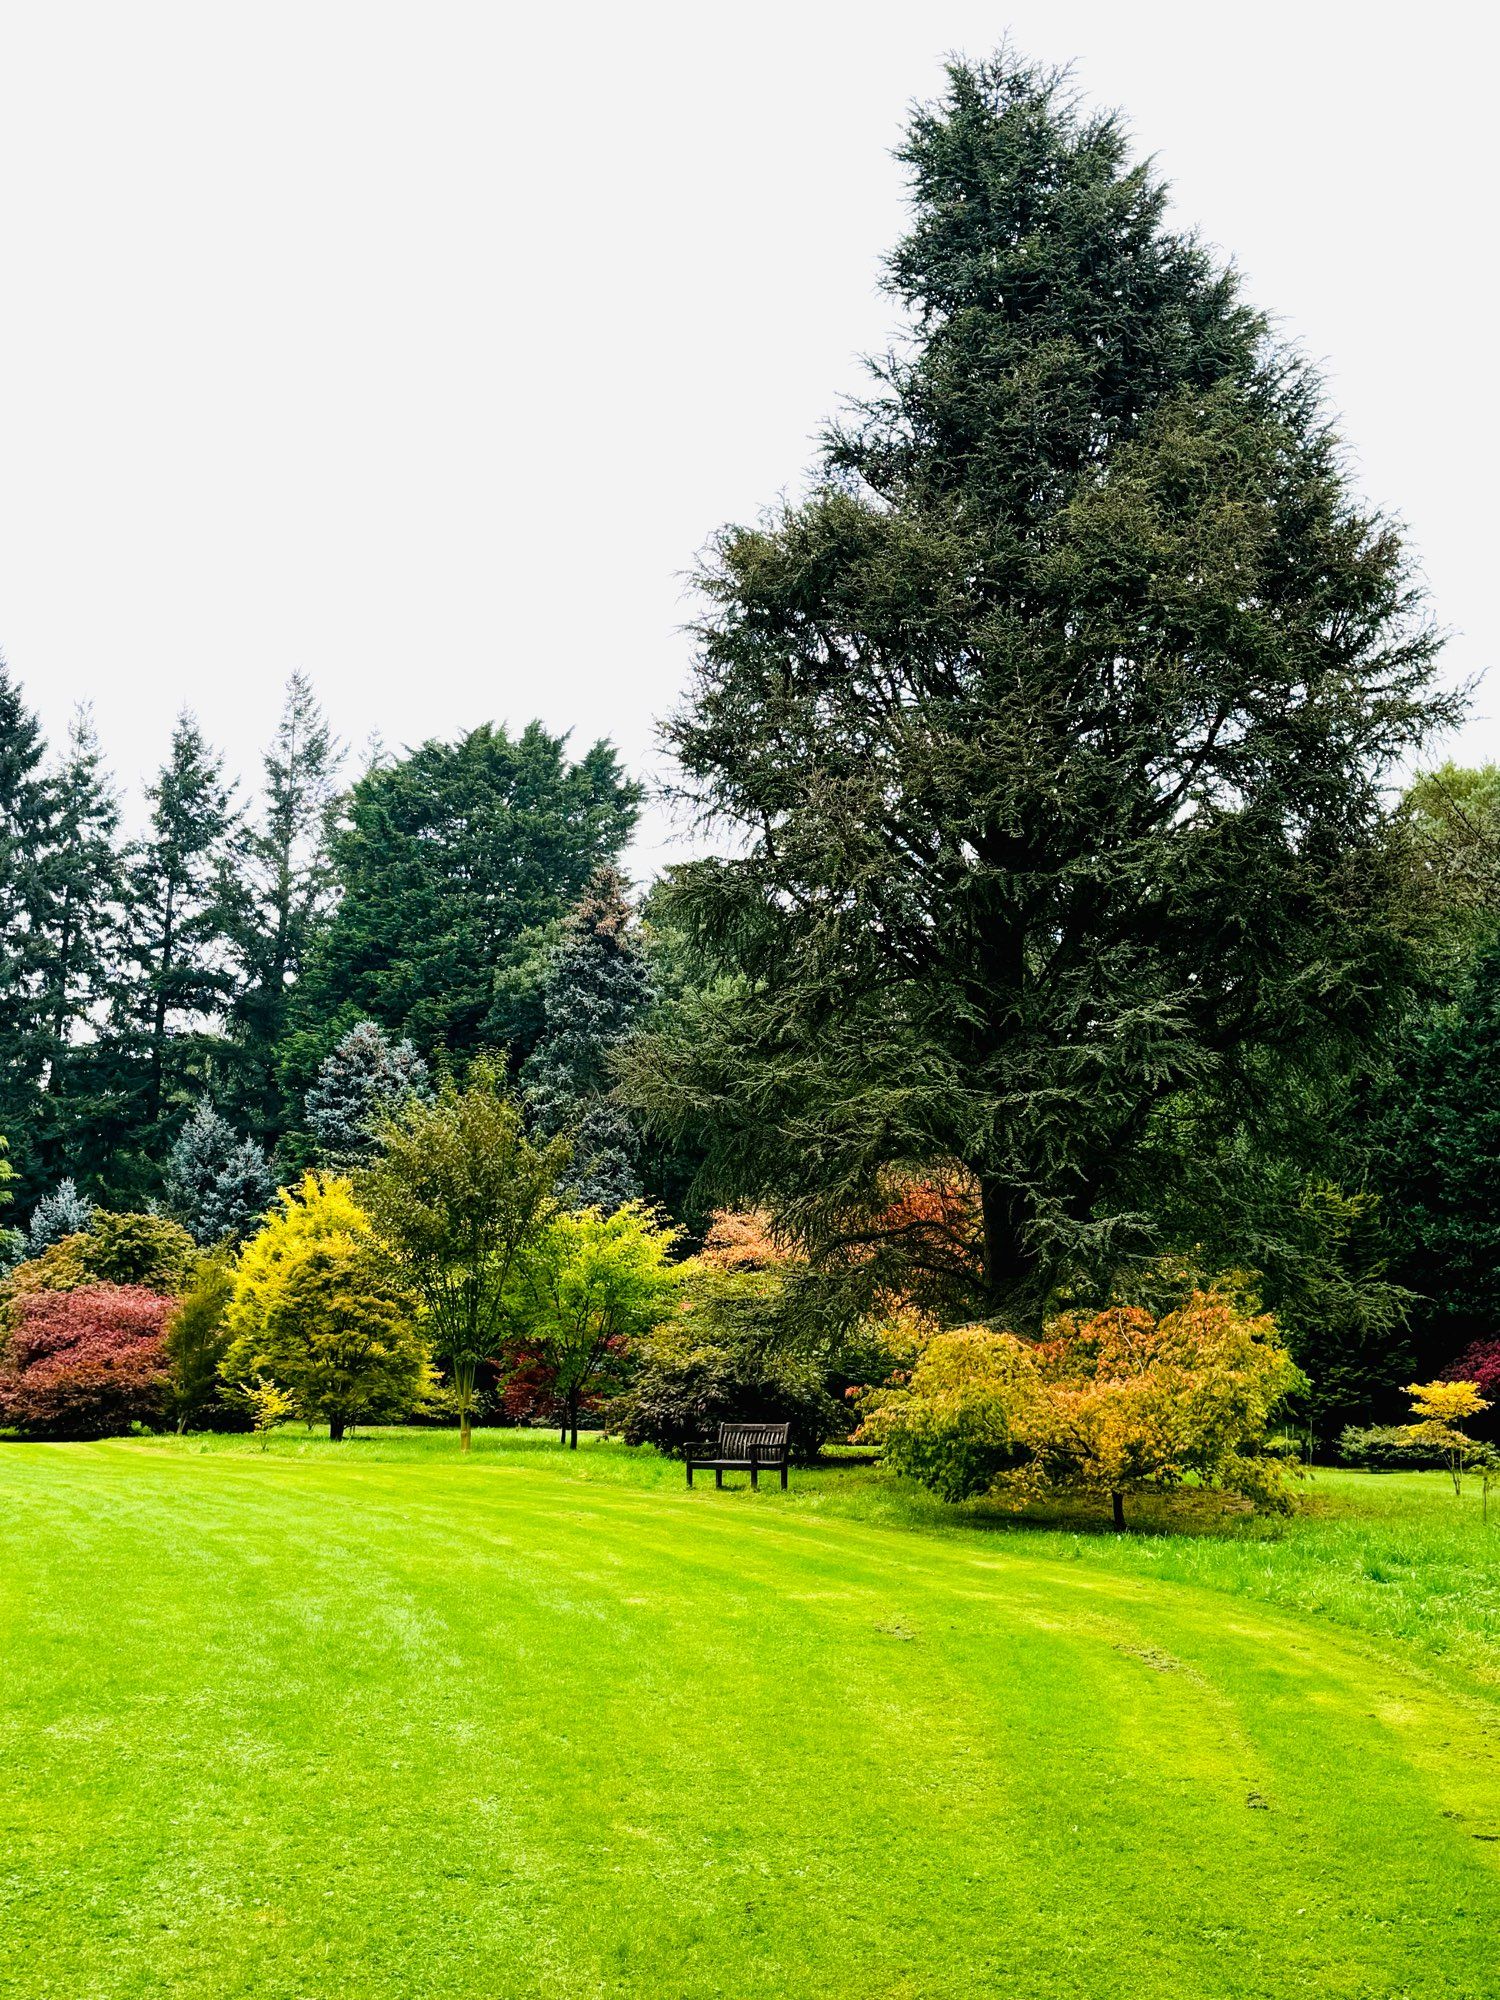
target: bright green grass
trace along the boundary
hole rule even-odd
[[[680,1468],[597,1443],[570,1459],[537,1437],[485,1433],[467,1465],[447,1435],[387,1434],[335,1447],[286,1432],[263,1454],[245,1439],[0,1447],[0,1991],[31,1996],[402,2000],[431,1994],[509,2000],[1020,1996],[1493,1999],[1500,1981],[1500,1712],[1494,1673],[1500,1534],[1437,1478],[1319,1478],[1302,1519],[1122,1538],[944,1510],[866,1468],[795,1475],[791,1495],[682,1491]]]

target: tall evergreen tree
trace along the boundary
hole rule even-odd
[[[1500,1329],[1500,937],[1493,931],[1473,957],[1452,1001],[1414,1019],[1394,1046],[1390,1071],[1377,1091],[1369,1124],[1373,1178],[1382,1190],[1393,1237],[1395,1274],[1419,1296],[1413,1317],[1421,1343],[1418,1366],[1426,1372],[1446,1363],[1472,1341]]]
[[[238,820],[220,758],[209,749],[192,714],[183,712],[175,728],[167,762],[147,793],[150,810],[149,831],[128,857],[127,938],[112,1035],[123,1094],[123,1157],[114,1170],[128,1182],[151,1182],[189,1102],[206,1087],[214,1053],[222,1051],[221,1021],[233,987],[230,945],[243,926],[243,896],[231,862]]]
[[[398,762],[374,764],[354,785],[333,853],[342,897],[305,985],[301,1019],[331,1019],[343,1006],[430,1051],[441,1046],[459,1055],[515,1038],[518,971],[535,961],[537,937],[579,898],[593,868],[617,855],[633,829],[640,795],[609,745],[599,741],[574,763],[566,758],[566,740],[533,723],[515,740],[498,726],[479,727],[453,744],[429,742]]]
[[[276,733],[263,761],[264,787],[259,813],[243,835],[246,897],[238,949],[240,984],[232,1008],[233,1033],[243,1061],[236,1095],[245,1115],[266,1142],[274,1145],[291,1120],[277,1074],[288,1028],[292,991],[333,906],[334,882],[329,847],[337,772],[343,754],[306,677],[298,671],[291,676]]]
[[[47,905],[45,862],[50,831],[51,807],[43,770],[45,747],[40,728],[4,662],[0,658],[0,1128],[7,1136],[22,1198],[35,1193],[40,1172],[41,1094],[46,1058],[42,989],[43,959],[41,940]]]
[[[615,866],[597,869],[583,898],[568,919],[564,939],[554,951],[542,995],[544,1027],[521,1072],[529,1114],[539,1132],[567,1137],[574,1148],[569,1194],[579,1207],[596,1206],[608,1214],[641,1196],[638,1126],[616,1098],[612,1063],[629,1037],[639,1030],[651,999],[647,970],[636,941],[625,879]]]
[[[1410,966],[1390,912],[1396,871],[1382,797],[1393,764],[1458,705],[1434,691],[1436,641],[1396,532],[1353,500],[1318,385],[1200,243],[1167,227],[1165,186],[1128,154],[1119,120],[1083,114],[1060,79],[1004,55],[952,69],[944,101],[915,115],[904,148],[916,213],[888,275],[910,318],[910,344],[878,369],[875,393],[829,438],[821,487],[762,527],[725,530],[705,571],[701,655],[687,705],[668,730],[688,805],[735,837],[734,853],[679,870],[671,905],[701,951],[742,985],[642,1047],[631,1094],[669,1132],[698,1127],[712,1140],[711,1174],[724,1197],[761,1201],[820,1255],[861,1250],[903,1179],[962,1169],[983,1209],[976,1301],[984,1311],[1031,1317],[1060,1278],[1101,1270],[1160,1240],[1162,1129],[1189,1094],[1198,1120],[1255,1138],[1258,1107],[1285,1082],[1336,1064]]]
[[[42,958],[41,1005],[47,1055],[46,1114],[42,1151],[47,1169],[86,1164],[94,1150],[92,1140],[100,1115],[94,1039],[110,995],[120,942],[121,906],[124,878],[119,845],[119,801],[106,769],[89,710],[81,708],[73,718],[67,750],[49,785],[51,809],[48,841],[43,860],[44,913],[37,937]]]

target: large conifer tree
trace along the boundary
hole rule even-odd
[[[566,740],[532,723],[516,739],[494,725],[475,729],[452,744],[429,742],[396,762],[376,762],[355,784],[333,849],[341,901],[307,983],[303,1020],[333,1019],[341,1008],[372,1019],[428,1052],[440,1046],[459,1054],[514,1040],[518,977],[541,963],[536,944],[581,895],[592,869],[617,855],[635,824],[640,789],[623,776],[614,749],[598,741],[575,762],[566,756]]]
[[[150,814],[147,833],[128,858],[127,935],[110,1039],[120,1097],[120,1153],[112,1172],[125,1183],[153,1184],[189,1104],[208,1085],[214,1054],[222,1049],[223,1015],[233,988],[231,943],[243,926],[243,892],[232,865],[237,816],[220,758],[208,747],[194,717],[185,711],[176,723],[167,762],[147,792]]]
[[[1256,1131],[1255,1107],[1282,1082],[1333,1060],[1403,974],[1404,945],[1389,919],[1382,787],[1395,760],[1453,708],[1433,693],[1435,641],[1395,530],[1354,501],[1315,377],[1275,341],[1229,269],[1166,223],[1166,188],[1130,158],[1119,120],[1080,111],[1063,81],[1005,55],[952,69],[945,99],[914,117],[904,146],[915,216],[888,269],[911,335],[828,446],[819,488],[760,527],[725,529],[705,570],[701,652],[688,703],[668,730],[688,804],[734,837],[733,853],[679,871],[672,908],[708,961],[741,983],[644,1049],[632,1092],[667,1131],[704,1130],[720,1194],[765,1201],[820,1254],[877,1242],[894,1192],[911,1176],[961,1175],[982,1218],[974,1290],[989,1311],[1033,1312],[1060,1275],[1099,1268],[1153,1242],[1165,1175],[1183,1155],[1174,1110],[1191,1095],[1197,1127]]]
[[[42,1114],[41,1092],[46,1060],[43,982],[45,954],[43,932],[47,911],[46,863],[52,806],[43,770],[45,746],[40,727],[0,658],[0,1128],[9,1142],[10,1162],[19,1183],[17,1193],[23,1201],[38,1192]]]
[[[264,787],[258,814],[242,835],[246,891],[237,946],[237,988],[232,1009],[232,1029],[242,1059],[236,1094],[246,1116],[267,1143],[274,1145],[292,1119],[276,1073],[288,1030],[293,990],[333,908],[334,884],[329,844],[337,773],[342,754],[307,678],[299,672],[289,679],[281,718],[263,761]]]

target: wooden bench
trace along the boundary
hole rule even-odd
[[[692,1487],[695,1468],[715,1470],[716,1488],[723,1489],[723,1475],[726,1470],[749,1470],[751,1487],[758,1487],[758,1475],[761,1468],[779,1469],[782,1491],[788,1487],[789,1445],[790,1424],[762,1424],[726,1423],[719,1426],[717,1445],[701,1442],[689,1446],[686,1461],[687,1486]]]

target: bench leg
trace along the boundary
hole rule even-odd
[[[782,1492],[788,1490],[788,1467],[784,1462],[780,1469],[780,1483]]]
[[[758,1465],[752,1463],[750,1469],[750,1481],[752,1488],[758,1489]]]
[[[688,1488],[693,1488],[693,1467],[690,1461],[686,1468],[686,1483]]]
[[[716,1489],[723,1490],[723,1473],[722,1468],[715,1468]]]

